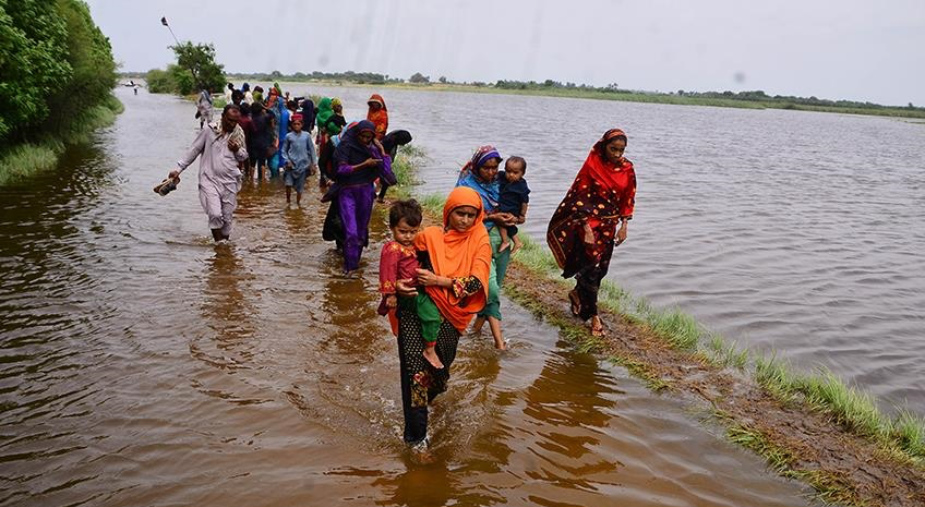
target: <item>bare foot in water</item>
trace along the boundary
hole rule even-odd
[[[506,342],[502,337],[498,336],[499,337],[493,337],[494,341],[495,348],[498,350],[506,350]]]
[[[436,354],[434,346],[425,346],[423,354],[424,358],[436,369],[443,369],[444,365]]]

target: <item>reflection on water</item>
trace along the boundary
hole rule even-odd
[[[653,395],[619,369],[604,367],[592,356],[565,350],[557,332],[506,302],[505,323],[512,350],[498,355],[487,336],[462,338],[449,389],[434,405],[431,430],[435,443],[427,460],[411,454],[401,442],[401,413],[396,344],[384,319],[375,314],[378,252],[387,232],[383,218],[376,218],[360,275],[344,279],[333,247],[319,240],[324,209],[311,180],[301,209],[288,209],[278,182],[244,186],[231,245],[212,245],[191,177],[167,198],[154,195],[150,189],[196,134],[187,101],[144,94],[123,97],[127,107],[114,128],[97,136],[97,145],[76,149],[59,170],[4,193],[0,211],[0,505],[58,506],[73,505],[626,505],[805,506],[804,489],[771,475],[758,458],[728,445],[691,421],[678,401]]]

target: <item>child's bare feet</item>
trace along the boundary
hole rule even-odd
[[[493,337],[495,348],[498,350],[506,350],[506,341],[500,336],[495,336]]]
[[[518,250],[522,248],[523,244],[519,237],[520,236],[514,236],[513,240],[514,244],[513,249],[512,247],[511,253],[512,255],[516,253]]]
[[[481,335],[482,328],[486,321],[486,317],[477,317],[469,331],[468,336],[473,337]]]
[[[502,252],[509,248],[511,246],[510,242],[506,241],[504,241],[500,243],[499,252]]]
[[[424,358],[436,369],[443,369],[444,367],[443,363],[440,360],[435,351],[435,346],[425,346],[423,354]]]

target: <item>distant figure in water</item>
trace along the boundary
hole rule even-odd
[[[492,254],[487,231],[482,224],[483,213],[482,198],[471,188],[457,187],[449,194],[443,209],[442,225],[428,227],[415,237],[414,244],[420,265],[416,278],[417,289],[408,285],[409,280],[397,280],[397,291],[400,298],[412,297],[416,304],[405,304],[402,298],[397,308],[399,358],[404,427],[404,441],[416,450],[425,450],[429,444],[427,432],[428,420],[428,405],[447,388],[451,366],[456,356],[459,337],[475,314],[484,307],[487,298]],[[442,367],[435,366],[425,359],[423,335],[434,331],[436,338],[434,348]]]
[[[197,112],[196,116],[200,121],[200,128],[203,129],[205,125],[211,124],[213,113],[213,100],[210,91],[207,87],[203,86],[201,89],[199,97],[197,101]]]
[[[499,202],[498,211],[514,215],[519,225],[525,222],[529,199],[530,190],[524,177],[527,166],[526,160],[518,156],[511,156],[505,163],[505,170],[498,173],[499,191]],[[518,234],[517,225],[499,226],[501,241],[498,251],[503,251],[511,247],[512,240],[514,245],[511,249],[512,256],[523,246]]]
[[[607,273],[614,248],[627,239],[627,223],[633,217],[636,189],[636,179],[633,164],[623,156],[627,143],[627,135],[621,129],[610,129],[595,144],[577,175],[571,187],[550,221],[547,234],[547,242],[565,278],[576,277],[576,286],[568,295],[572,313],[583,321],[591,318],[590,329],[592,336],[604,336],[605,330],[598,314],[597,301],[601,282]]]
[[[239,108],[231,103],[224,107],[220,125],[210,125],[206,128],[202,129],[185,156],[177,162],[178,169],[170,172],[169,177],[179,182],[179,175],[201,155],[199,171],[199,194],[200,202],[207,216],[213,239],[217,242],[229,239],[232,225],[232,218],[237,202],[237,194],[241,186],[242,175],[238,164],[247,159],[244,133],[238,124],[240,113]]]

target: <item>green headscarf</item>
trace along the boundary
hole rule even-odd
[[[332,98],[326,97],[321,99],[317,107],[316,123],[320,129],[325,129],[326,124],[334,114],[332,103]]]

